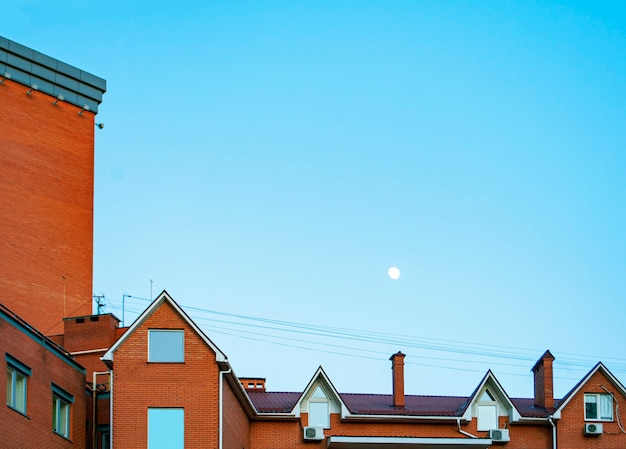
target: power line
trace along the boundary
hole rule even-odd
[[[414,364],[446,369],[476,372],[482,371],[458,366],[467,364],[480,365],[522,367],[535,361],[538,351],[533,349],[441,339],[367,330],[294,322],[219,311],[193,306],[182,306],[198,324],[212,332],[253,341],[299,349],[367,359],[385,360],[390,352],[373,349],[371,345],[405,347],[427,352],[431,355],[414,355],[421,360],[453,362],[455,366],[417,362],[406,362]],[[590,360],[597,361],[597,357],[581,354],[564,353],[565,357],[558,359],[557,364],[578,371],[588,369]],[[604,359],[614,361],[617,366],[611,367],[613,371],[626,372],[626,359],[612,357]],[[329,343],[336,340],[370,344],[366,349],[344,344]],[[457,354],[462,357],[457,358],[443,357],[430,354],[440,352]],[[127,309],[140,315],[145,308],[132,306]],[[144,301],[151,301],[146,298],[132,297]],[[506,375],[523,375],[518,373],[506,373]]]

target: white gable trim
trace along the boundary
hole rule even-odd
[[[573,397],[577,395],[590,379],[593,376],[600,370],[620,392],[626,398],[626,389],[612,373],[604,366],[602,362],[598,362],[582,380],[566,395],[566,400],[558,406],[554,414],[554,419],[560,419],[562,410],[566,407]]]
[[[216,362],[227,362],[228,360],[226,356],[206,335],[173,299],[169,295],[165,289],[144,311],[133,323],[123,335],[108,350],[101,359],[105,362],[113,362],[114,358],[114,354],[127,338],[135,332],[162,304],[166,302],[174,308],[180,315],[183,319],[203,340],[216,354]]]
[[[506,405],[511,409],[511,422],[521,421],[521,415],[493,373],[489,370],[472,395],[469,399],[465,412],[461,417],[462,420],[468,421],[472,420],[472,407],[479,399],[479,395],[490,380],[491,384],[495,386],[501,397],[505,398]]]
[[[322,378],[325,384],[330,388],[330,392],[333,397],[332,399],[336,400],[340,405],[342,419],[349,412],[341,397],[336,389],[321,366],[316,371],[300,396],[294,407],[290,413],[293,416],[300,417],[300,413],[301,405],[305,397],[307,397],[310,391],[312,393],[312,388],[316,385],[319,378]]]

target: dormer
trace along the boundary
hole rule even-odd
[[[342,403],[337,392],[321,367],[320,366],[315,374],[305,389],[300,399],[296,405],[294,411],[297,416],[307,415],[307,419],[302,421],[303,426],[327,429],[331,427],[330,414],[340,414],[342,411]]]
[[[470,399],[470,403],[462,417],[466,420],[476,420],[477,427],[477,431],[483,431],[488,432],[494,429],[503,429],[508,428],[508,424],[513,421],[517,421],[521,418],[519,413],[504,390],[491,371],[489,371],[473,394]]]

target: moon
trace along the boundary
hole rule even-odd
[[[395,267],[390,267],[388,270],[388,276],[393,280],[397,280],[400,276],[400,272],[399,268]]]

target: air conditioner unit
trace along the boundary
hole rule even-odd
[[[323,428],[319,427],[304,427],[304,440],[322,440],[324,439],[324,435]]]
[[[587,423],[586,422],[584,431],[586,435],[599,435],[603,433],[603,428],[601,423]]]
[[[510,441],[509,434],[509,430],[507,429],[491,429],[489,432],[490,438],[491,438],[493,442],[506,442]]]

